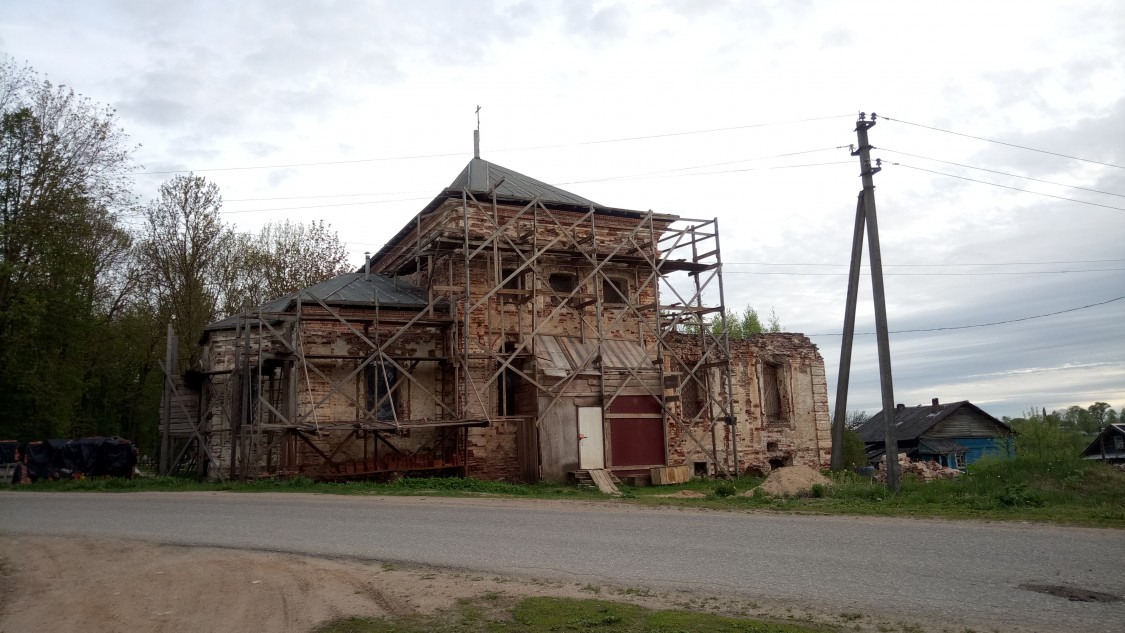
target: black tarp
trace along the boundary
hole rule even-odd
[[[89,477],[132,477],[137,460],[136,452],[130,441],[115,437],[95,437],[73,440],[49,440],[28,443],[26,447],[26,462],[31,480],[72,478],[78,475]]]
[[[18,441],[12,440],[0,441],[0,464],[7,463],[13,463],[21,461],[20,454],[20,445]]]

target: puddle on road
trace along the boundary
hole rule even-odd
[[[1083,602],[1099,602],[1104,603],[1121,601],[1122,597],[1111,594],[1089,590],[1077,587],[1072,587],[1057,585],[1025,584],[1018,585],[1020,588],[1045,594],[1064,598],[1070,601]]]

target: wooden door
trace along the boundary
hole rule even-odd
[[[578,407],[579,468],[583,470],[604,469],[605,465],[604,440],[603,430],[602,411],[600,407]]]

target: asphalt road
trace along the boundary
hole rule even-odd
[[[807,606],[824,613],[867,612],[905,616],[960,631],[964,628],[1122,633],[1125,629],[1125,602],[1078,602],[1021,588],[1024,584],[1062,586],[1125,597],[1125,535],[1123,531],[1022,524],[673,510],[542,501],[372,497],[290,494],[176,493],[93,494],[0,492],[0,533],[41,534],[127,538],[178,544],[243,548],[421,564],[519,576],[640,587],[713,591],[754,601]]]

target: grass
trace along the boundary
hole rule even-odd
[[[320,483],[301,477],[284,480],[265,480],[250,482],[200,482],[172,477],[41,482],[17,488],[21,490],[126,492],[131,491],[172,491],[311,492],[334,494],[433,496],[502,496],[535,499],[593,500],[644,505],[699,507],[732,510],[766,509],[776,511],[855,515],[916,516],[971,519],[1043,521],[1081,525],[1125,528],[1125,474],[1103,464],[1071,458],[1038,459],[1021,457],[1010,459],[986,459],[971,465],[967,473],[959,478],[922,483],[907,475],[899,492],[893,494],[884,485],[849,473],[831,474],[835,485],[813,489],[807,496],[775,499],[762,495],[742,495],[762,482],[761,478],[745,477],[727,481],[699,479],[680,485],[653,487],[622,487],[623,498],[610,501],[596,490],[549,482],[530,485],[457,478],[406,478],[383,484],[370,482]],[[666,495],[686,490],[704,493],[704,498],[670,498]]]
[[[459,600],[455,608],[429,616],[415,616],[392,618],[348,618],[330,622],[315,628],[313,633],[498,633],[594,632],[605,633],[686,633],[703,632],[726,633],[822,633],[836,629],[801,625],[773,623],[685,611],[669,610],[654,611],[635,605],[598,600],[584,600],[547,597],[536,597],[514,602],[493,598]]]

